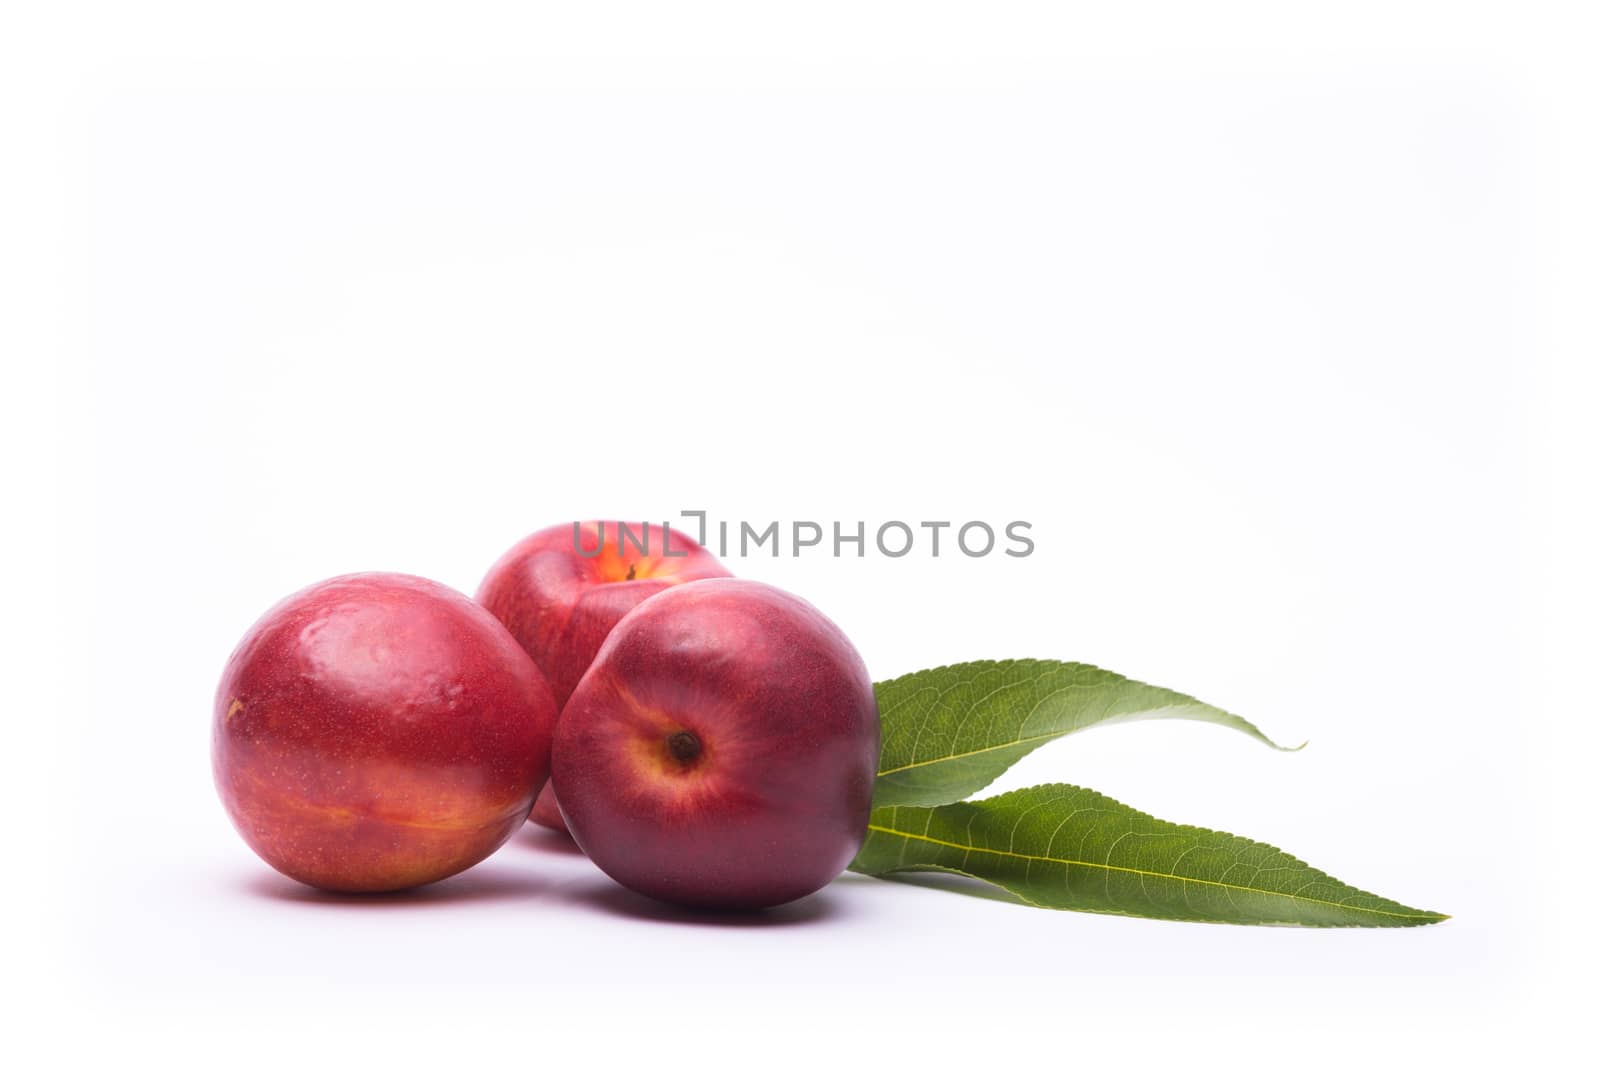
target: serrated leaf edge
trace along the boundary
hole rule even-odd
[[[995,888],[1014,897],[1027,906],[1057,911],[1065,911],[1148,920],[1153,918],[1149,914],[1108,908],[1075,905],[1069,907],[1040,901],[995,881],[952,867],[934,864],[919,864],[868,876],[872,878],[888,880],[899,874],[923,872],[933,872],[957,875]],[[1348,929],[1357,925],[1313,921],[1241,920],[1186,916],[1181,918],[1172,918],[1166,922],[1208,924],[1221,926],[1293,927],[1327,929]],[[1440,919],[1451,919],[1449,915],[1442,915]],[[1436,919],[1424,922],[1441,922]]]
[[[1141,718],[1158,718],[1155,713],[1188,705],[1203,707],[1235,720],[1247,728],[1246,733],[1272,748],[1282,752],[1295,752],[1304,749],[1308,743],[1303,742],[1296,746],[1286,746],[1276,742],[1249,721],[1240,716],[1183,693],[1140,681],[1085,662],[1053,660],[1046,658],[1012,658],[1001,660],[982,660],[966,661],[920,670],[875,683],[875,687],[899,684],[917,677],[955,668],[1001,669],[1015,665],[1035,665],[1044,664],[1070,668],[1086,668],[1110,676],[1106,683],[1127,682],[1167,691],[1182,699],[1141,713]],[[1042,745],[1050,741],[1097,726],[1110,725],[1103,723],[1028,736],[991,746],[959,752],[889,768],[880,768],[876,774],[879,778],[941,763],[965,759],[972,756],[1030,744]],[[1052,691],[1046,698],[1058,695],[1071,687]]]
[[[868,830],[964,851],[1122,873],[1276,897],[1326,907],[1425,923],[1435,923],[1450,919],[1451,915],[1421,910],[1395,911],[1352,905],[1289,893],[1135,868],[994,849],[915,834],[869,821]],[[940,865],[919,865],[895,870],[929,870],[948,871],[994,885],[1037,907],[1063,908],[1036,901],[1011,888],[965,871]],[[1125,808],[1133,808],[1091,789],[1061,782],[1024,788],[977,801],[955,802],[959,804],[975,804],[1049,786],[1059,786],[1077,790]],[[1275,846],[1269,846],[1291,861],[1306,865],[1309,874],[1322,877],[1360,893],[1368,893],[1356,889]],[[1192,825],[1172,824],[1177,830],[1206,833],[1221,833],[1258,845],[1266,844],[1241,836]],[[1142,914],[1090,908],[1072,910],[1142,917]],[[1334,926],[1326,923],[1276,921],[1289,926]],[[1202,921],[1236,925],[1236,920]],[[885,806],[917,810],[921,806]],[[1137,809],[1133,809],[1140,816],[1157,819]]]

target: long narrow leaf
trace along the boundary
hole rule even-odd
[[[938,805],[963,799],[987,785],[1024,756],[1053,739],[1100,724],[1146,719],[1191,719],[1224,725],[1282,750],[1249,721],[1178,692],[1141,683],[1086,664],[1046,660],[972,661],[918,672],[875,684],[883,733],[883,749],[874,794],[874,805]]]
[[[1170,823],[1147,815],[1090,790],[1062,783],[1027,788],[984,800],[931,807],[883,807],[873,812],[867,841],[850,868],[872,876],[904,871],[947,871],[978,878],[1005,889],[1027,903],[1046,907],[1156,918],[1250,924],[1393,927],[1437,923],[1446,915],[1415,909],[1347,885],[1272,846],[1224,833]]]

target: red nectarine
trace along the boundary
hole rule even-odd
[[[534,533],[511,548],[487,573],[476,596],[512,633],[548,679],[559,707],[564,704],[614,625],[641,601],[679,583],[730,574],[713,554],[682,533],[651,524],[592,521],[551,527]],[[565,829],[552,789],[546,786],[531,813],[534,821],[554,829]]]
[[[467,597],[434,582],[404,575],[374,573],[345,576],[313,585],[276,604],[247,632],[226,666],[216,694],[213,727],[213,765],[217,787],[232,821],[251,848],[276,870],[312,886],[341,891],[385,891],[417,886],[458,873],[490,855],[521,825],[546,778],[556,705],[537,668],[498,621]]]
[[[845,868],[864,840],[881,742],[873,687],[861,658],[840,630],[806,601],[773,587],[735,578],[713,578],[678,586],[648,599],[616,624],[558,719],[551,781],[573,837],[597,865],[620,883],[656,899],[705,908],[757,908],[789,902],[821,888]]]

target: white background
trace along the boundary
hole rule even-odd
[[[17,599],[8,611],[10,886],[27,1036],[55,1052],[144,1044],[177,1061],[637,1058],[773,1060],[862,1056],[1232,1061],[1529,1053],[1573,1030],[1589,945],[1592,838],[1569,821],[1585,803],[1595,707],[1575,683],[1593,659],[1593,349],[1595,122],[1585,27],[1559,6],[1343,4],[1296,16],[1273,4],[1064,13],[1055,7],[811,5],[765,16],[740,6],[556,14],[519,5],[273,5],[249,16],[211,5],[159,4],[6,16],[3,270],[6,448]],[[1023,761],[996,788],[1060,779],[1094,787],[1154,814],[1263,838],[1364,888],[1455,917],[1432,929],[1342,932],[1214,927],[1040,911],[990,899],[847,876],[815,898],[740,925],[698,922],[634,899],[531,828],[475,871],[406,898],[346,903],[303,892],[256,861],[229,827],[210,785],[207,728],[214,679],[242,630],[282,593],[350,569],[410,570],[470,591],[501,549],[536,527],[588,516],[660,521],[702,507],[716,520],[1030,520],[1038,547],[1029,559],[731,559],[735,571],[799,591],[851,633],[877,678],[956,660],[1020,655],[1082,659],[1211,700],[1308,749],[1285,756],[1210,726],[1147,723],[1069,738]]]

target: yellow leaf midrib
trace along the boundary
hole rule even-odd
[[[868,831],[875,831],[954,849],[1024,860],[1084,867],[1145,877],[1157,878],[1283,898],[1298,902],[1401,919],[1449,919],[1448,915],[1416,911],[1401,912],[1333,902],[1301,895],[1166,873],[1088,861],[1028,854],[959,843],[870,823]]]
[[[1196,701],[1186,702],[1171,702],[1124,715],[1110,716],[1087,724],[1075,723],[1059,730],[1047,731],[984,747],[963,750],[880,770],[875,774],[878,778],[936,764],[949,762],[1032,743],[1042,744],[1080,731],[1111,722],[1142,718],[1160,718],[1162,713],[1173,709],[1190,707],[1222,711]],[[1256,736],[1264,737],[1251,725],[1250,730]],[[1057,696],[1062,690],[1048,696]]]
[[[1050,741],[1083,728],[1074,727],[1060,731],[1031,736],[980,748],[967,750],[911,763],[892,768],[879,770],[876,775],[880,778],[889,775],[935,764],[942,763],[1035,742]]]

